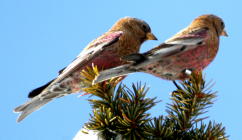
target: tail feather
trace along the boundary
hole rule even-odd
[[[44,105],[52,100],[53,99],[42,99],[38,97],[34,97],[36,98],[33,98],[29,101],[22,105],[21,105],[18,107],[14,109],[14,112],[20,113],[19,118],[18,116],[17,122],[19,122],[23,120],[25,118],[31,113],[37,110]]]
[[[106,70],[100,72],[98,76],[93,80],[93,84],[95,84],[109,79],[122,76],[127,75],[127,74],[135,72],[135,70],[134,69],[130,69],[131,64],[128,64],[114,68]]]

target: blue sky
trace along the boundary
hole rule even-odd
[[[231,140],[242,139],[241,131],[242,127],[241,119],[242,113],[242,104],[241,100],[242,96],[241,83],[240,79],[242,70],[241,61],[241,56],[242,48],[239,44],[242,21],[241,17],[242,9],[242,1],[236,0],[231,1],[211,0],[196,1],[192,0],[148,1],[134,0],[110,1],[112,0],[100,1],[96,0],[82,1],[74,0],[70,1],[58,0],[43,0],[39,1],[25,0],[0,0],[0,61],[1,67],[0,71],[1,77],[0,83],[1,87],[0,110],[0,139],[5,140],[65,140],[72,139],[84,123],[88,121],[91,110],[89,103],[87,101],[88,96],[79,98],[75,95],[70,95],[50,103],[40,110],[30,115],[27,119],[20,123],[16,123],[17,114],[12,113],[13,108],[27,100],[27,95],[29,91],[47,82],[56,76],[58,71],[70,63],[89,42],[108,30],[116,20],[125,16],[130,16],[140,18],[148,22],[159,40],[157,41],[149,41],[143,44],[141,52],[148,50],[162,42],[189,24],[195,18],[200,15],[210,13],[215,14],[223,18],[229,35],[229,38],[221,37],[219,52],[215,60],[208,67],[204,72],[206,76],[207,81],[212,80],[216,83],[212,90],[218,91],[216,102],[206,115],[210,116],[208,120],[216,120],[216,122],[222,122]],[[148,97],[157,97],[163,101],[151,110],[152,116],[157,116],[165,111],[166,103],[169,103],[169,94],[174,88],[171,82],[160,79],[144,73],[138,73],[130,75],[123,83],[129,85],[133,82],[143,81],[151,88]]]

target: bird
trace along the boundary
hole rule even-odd
[[[20,113],[17,122],[21,121],[31,113],[37,110],[52,100],[72,93],[76,93],[80,92],[83,87],[83,84],[81,84],[81,71],[86,69],[86,67],[94,65],[101,69],[105,69],[115,67],[122,64],[127,63],[119,58],[123,57],[123,56],[138,52],[143,42],[147,40],[157,40],[156,36],[152,32],[150,27],[146,21],[137,18],[131,17],[125,17],[120,19],[105,33],[96,39],[90,42],[83,50],[68,66],[63,69],[59,71],[59,75],[57,77],[46,84],[31,91],[28,96],[29,100],[23,104],[15,108],[13,112]]]
[[[167,40],[163,43],[152,49],[144,53],[136,53],[126,56],[121,59],[130,63],[122,65],[113,68],[102,71],[99,74],[93,81],[93,85],[94,84],[104,81],[113,77],[117,77],[130,74],[136,72],[143,72],[148,73],[160,78],[167,80],[183,80],[187,79],[192,72],[200,72],[211,63],[214,59],[218,51],[219,45],[220,36],[228,36],[225,30],[225,25],[222,19],[216,15],[210,14],[205,14],[207,15],[202,15],[193,20],[190,25],[185,28]]]

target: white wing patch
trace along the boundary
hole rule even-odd
[[[166,42],[166,44],[174,44],[189,45],[196,45],[201,44],[204,39],[205,38],[185,38],[181,39],[172,41]]]

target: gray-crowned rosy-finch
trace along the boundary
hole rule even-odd
[[[47,103],[56,98],[64,96],[68,94],[73,93],[80,92],[82,87],[80,77],[80,73],[86,66],[90,66],[93,64],[97,66],[101,69],[105,69],[115,67],[121,65],[126,62],[120,59],[120,58],[127,55],[138,52],[142,43],[147,40],[157,40],[155,36],[151,32],[149,25],[144,21],[136,18],[126,17],[117,21],[107,32],[90,43],[87,46],[77,57],[72,63],[65,68],[59,72],[59,76],[55,79],[40,87],[35,89],[29,93],[29,100],[24,104],[18,107],[13,111],[21,113],[17,121],[21,121],[28,115]]]

